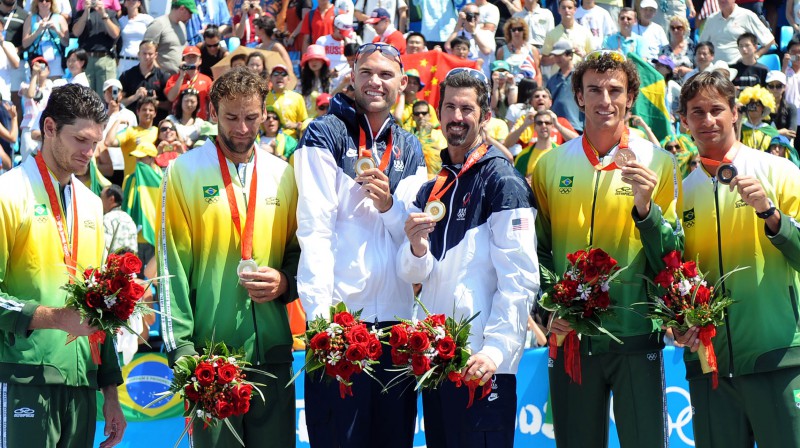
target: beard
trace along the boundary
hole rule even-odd
[[[225,146],[231,151],[238,154],[244,154],[253,148],[255,142],[255,138],[248,139],[249,143],[236,145],[230,140],[227,136],[220,132],[218,136]]]
[[[447,142],[449,146],[459,147],[464,145],[466,141],[470,134],[471,128],[468,124],[464,123],[449,123],[446,127],[445,131],[445,135]],[[455,125],[459,125],[465,128],[463,133],[459,135],[453,135],[451,132],[451,128]]]

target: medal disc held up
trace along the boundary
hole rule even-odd
[[[360,157],[356,162],[355,167],[355,171],[357,175],[363,175],[365,171],[376,167],[374,160],[370,157]]]
[[[258,265],[255,261],[251,259],[246,260],[242,259],[239,263],[237,267],[237,275],[241,277],[241,274],[247,272],[258,272]]]
[[[446,209],[445,205],[439,200],[435,200],[427,203],[425,207],[424,212],[428,214],[433,218],[434,222],[437,222],[444,218],[445,213]]]
[[[621,168],[628,165],[632,161],[637,160],[635,153],[631,150],[626,148],[619,148],[615,154],[613,158],[614,163]]]
[[[738,173],[738,171],[734,165],[730,164],[723,164],[718,167],[717,171],[716,176],[719,182],[723,184],[729,184]]]

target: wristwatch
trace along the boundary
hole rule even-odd
[[[767,219],[772,216],[773,216],[776,210],[777,210],[773,203],[770,200],[769,203],[770,207],[766,210],[762,212],[756,212],[756,216],[759,218],[763,219]]]

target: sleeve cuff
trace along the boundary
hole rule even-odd
[[[124,383],[122,375],[121,370],[117,369],[116,371],[108,372],[98,376],[97,384],[99,389],[109,386],[118,386]]]
[[[397,198],[393,196],[392,201],[392,205],[390,209],[383,213],[380,213],[380,215],[385,227],[391,229],[398,225],[402,227],[403,223],[403,209],[400,202]]]
[[[172,367],[174,366],[176,360],[177,360],[183,356],[193,356],[198,354],[195,348],[192,344],[186,344],[176,348],[174,351],[172,351],[167,353],[169,366]]]
[[[504,357],[502,352],[499,348],[491,346],[485,346],[477,353],[487,356],[495,363],[495,367],[499,369],[504,360]]]
[[[31,334],[30,326],[34,313],[40,305],[29,302],[24,304],[23,308],[17,315],[15,327],[15,334],[18,336],[28,338]]]
[[[297,285],[296,277],[289,274],[291,273],[284,270],[277,270],[287,277],[288,286],[287,284],[287,290],[284,294],[277,298],[278,301],[284,304],[287,304],[292,302],[298,298]]]
[[[635,205],[631,211],[631,215],[637,228],[641,230],[649,230],[657,227],[661,220],[661,210],[651,199],[650,204],[650,210],[647,216],[643,218],[639,218]]]
[[[791,238],[792,232],[797,230],[792,224],[792,220],[789,216],[785,215],[782,211],[778,210],[780,215],[780,224],[778,232],[774,235],[771,235],[766,225],[766,221],[764,224],[765,233],[769,240],[777,247],[787,243]]]
[[[412,283],[421,283],[427,278],[433,267],[433,258],[429,249],[422,257],[415,256],[411,249],[410,244],[407,239],[400,248],[399,267],[401,275],[400,276],[402,280]]]

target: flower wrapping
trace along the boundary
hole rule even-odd
[[[725,309],[735,302],[724,293],[724,281],[729,275],[747,268],[737,268],[721,277],[713,286],[709,286],[704,276],[699,269],[697,261],[682,261],[680,252],[673,251],[662,257],[666,267],[657,274],[654,280],[646,279],[659,294],[651,294],[652,311],[647,315],[659,325],[673,328],[683,333],[695,326],[700,327],[699,337],[701,344],[699,351],[699,359],[703,373],[712,373],[712,384],[715,389],[718,384],[718,368],[712,340],[716,333],[716,328],[725,324]]]
[[[121,255],[113,254],[108,255],[105,265],[101,269],[88,268],[83,271],[83,278],[72,277],[70,283],[61,287],[67,291],[65,306],[76,309],[86,323],[101,329],[89,336],[90,349],[94,364],[101,364],[99,345],[105,342],[107,331],[113,334],[123,327],[135,334],[129,327],[128,320],[134,313],[147,314],[153,311],[141,300],[145,292],[145,287],[136,280],[136,274],[141,270],[142,261],[132,253]],[[76,336],[68,335],[67,344],[75,340]]]
[[[290,385],[304,370],[309,373],[322,369],[326,378],[336,380],[339,384],[340,397],[353,396],[351,379],[354,375],[365,372],[372,377],[373,365],[378,364],[383,351],[380,339],[382,332],[374,327],[371,331],[360,318],[361,311],[350,313],[344,303],[341,302],[330,308],[330,319],[319,317],[309,323],[309,328],[304,335],[306,346],[306,364],[291,380]]]
[[[580,350],[579,334],[594,336],[606,334],[620,344],[623,342],[602,327],[602,319],[614,316],[609,293],[610,285],[625,268],[620,268],[617,261],[600,248],[588,248],[567,255],[568,266],[562,278],[541,266],[542,275],[545,282],[554,285],[545,292],[540,300],[540,306],[553,313],[553,318],[559,318],[569,322],[574,330],[565,336],[551,335],[549,342],[549,358],[557,359],[557,347],[564,346],[566,372],[573,382],[581,384]]]

